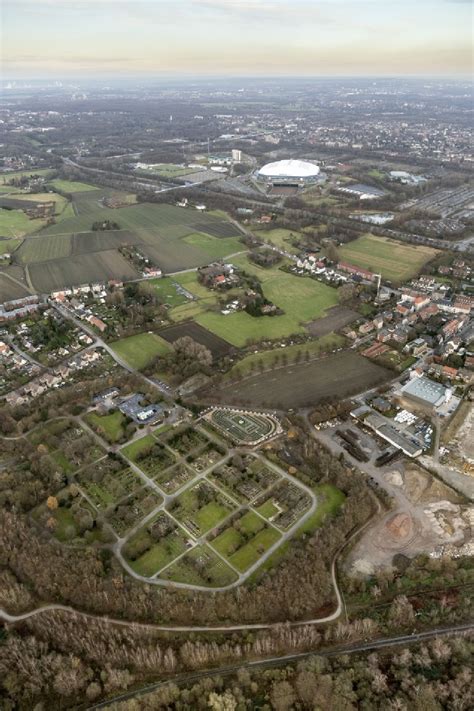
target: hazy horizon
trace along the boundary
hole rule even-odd
[[[471,70],[471,32],[472,6],[470,0],[400,0],[396,3],[386,3],[375,0],[211,0],[13,0],[4,0],[2,8],[3,79],[8,80],[59,79],[127,76],[166,78],[228,78],[395,77],[467,77]]]

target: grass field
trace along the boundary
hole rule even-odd
[[[266,526],[265,522],[254,512],[250,511],[239,519],[236,526],[231,526],[226,529],[213,540],[211,544],[218,552],[229,560],[240,572],[244,572],[252,565],[258,561],[268,548],[278,541],[281,535],[275,528]]]
[[[155,164],[148,168],[141,168],[136,172],[145,175],[158,175],[163,177],[172,179],[191,174],[199,170],[176,164]]]
[[[0,209],[0,236],[15,238],[21,238],[44,227],[47,221],[38,219],[31,219],[21,210],[14,210]]]
[[[176,498],[172,512],[175,517],[194,534],[202,535],[216,526],[232,511],[233,507],[230,501],[226,498],[214,487],[211,484],[207,483],[200,483],[191,488],[186,490]],[[200,492],[205,490],[210,495],[206,497],[202,497]]]
[[[377,273],[381,273],[384,278],[397,283],[414,277],[425,263],[438,254],[438,250],[424,246],[416,246],[399,242],[388,238],[367,234],[339,248],[340,259]]]
[[[186,550],[186,538],[183,530],[174,524],[165,512],[160,512],[149,522],[135,533],[127,542],[124,548],[124,553],[131,567],[139,574],[149,577],[165,566],[172,562],[175,558]],[[166,527],[170,529],[157,540],[153,535],[153,528],[157,521],[170,521]],[[145,549],[141,554],[137,556],[137,551],[141,551]]]
[[[137,456],[142,452],[152,446],[155,442],[154,437],[150,434],[136,440],[122,448],[122,453],[129,459],[134,462],[137,461]]]
[[[258,533],[249,541],[237,550],[229,559],[232,564],[242,573],[259,560],[260,557],[274,544],[279,540],[281,534],[273,528],[268,527],[262,530]]]
[[[309,533],[312,532],[322,524],[326,516],[333,516],[337,512],[344,502],[345,498],[345,494],[338,488],[331,484],[321,484],[314,488],[318,501],[316,510],[304,523],[298,531],[300,534],[305,532]]]
[[[147,283],[153,286],[159,298],[163,300],[163,302],[171,307],[175,307],[190,302],[183,294],[180,294],[177,290],[175,280],[168,277],[163,277],[161,278],[148,280]]]
[[[231,260],[234,264],[257,276],[262,283],[264,294],[271,301],[284,310],[284,314],[279,316],[254,318],[245,312],[237,312],[227,315],[207,310],[208,301],[199,302],[200,314],[195,310],[193,316],[198,323],[230,343],[238,347],[244,346],[248,341],[255,342],[265,339],[273,340],[305,332],[304,323],[322,317],[329,308],[338,303],[337,290],[311,279],[298,277],[275,268],[264,269],[250,263],[243,255]],[[197,282],[197,277],[193,274],[187,276],[186,288],[197,295],[208,294]],[[175,318],[175,310],[171,314]]]
[[[184,237],[184,242],[188,245],[195,247],[208,254],[213,259],[219,259],[231,254],[247,250],[245,245],[236,238],[221,238],[216,240],[216,238],[202,233],[192,233]]]
[[[21,242],[21,240],[14,239],[0,240],[0,254],[12,253]]]
[[[205,545],[199,545],[192,549],[191,551],[174,563],[161,574],[160,577],[178,582],[210,587],[225,586],[230,584],[237,580],[237,576],[235,572],[221,560],[209,546]]]
[[[170,346],[165,340],[153,333],[144,333],[128,337],[114,342],[110,344],[112,348],[118,356],[124,359],[132,368],[141,369],[150,364],[159,355],[163,356],[170,352]]]
[[[267,242],[269,242],[282,249],[290,251],[292,250],[292,238],[301,239],[302,236],[300,232],[282,228],[276,228],[269,230],[254,230],[255,236]]]
[[[98,190],[100,189],[96,186],[92,185],[81,182],[64,180],[59,179],[55,179],[49,183],[53,188],[62,192],[67,193],[88,192]]]
[[[125,417],[119,410],[109,415],[101,415],[91,412],[85,418],[88,423],[98,434],[103,436],[109,442],[114,443],[120,440],[124,434],[123,426],[125,422]]]

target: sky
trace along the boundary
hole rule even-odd
[[[4,79],[93,76],[239,76],[466,75],[472,70],[472,0],[0,0],[2,43],[2,75]]]

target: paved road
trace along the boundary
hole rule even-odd
[[[159,380],[147,377],[144,374],[132,367],[124,360],[86,323],[78,318],[67,309],[52,302],[51,306],[64,318],[69,320],[95,340],[96,346],[101,348],[107,352],[121,367],[145,381],[149,385],[157,389],[169,398],[173,396],[173,390],[166,384]]]
[[[108,708],[113,704],[144,696],[169,684],[177,685],[182,684],[188,685],[206,677],[224,677],[234,675],[241,669],[254,670],[276,667],[290,664],[313,656],[328,657],[338,656],[344,654],[354,654],[395,647],[415,644],[434,638],[470,634],[474,629],[474,623],[469,623],[462,625],[447,627],[441,627],[428,631],[378,639],[368,642],[337,646],[322,650],[318,648],[312,651],[270,658],[196,672],[178,674],[167,680],[149,684],[137,690],[130,691],[103,702],[87,707],[87,711],[95,711]]]
[[[281,477],[292,483],[296,483],[311,498],[311,505],[287,532],[278,531],[282,535],[273,545],[268,548],[262,556],[243,573],[238,570],[223,556],[213,548],[214,553],[237,574],[237,579],[228,585],[209,588],[205,586],[193,585],[185,583],[178,583],[154,577],[173,564],[192,549],[187,549],[179,556],[161,569],[151,578],[140,575],[132,569],[122,554],[122,549],[128,539],[141,527],[161,510],[165,511],[183,531],[186,537],[195,539],[193,547],[207,542],[206,535],[198,536],[190,534],[184,525],[165,508],[177,496],[196,485],[196,483],[204,479],[214,468],[218,467],[235,454],[237,450],[229,449],[225,456],[196,475],[171,495],[167,494],[131,461],[127,460],[128,464],[153,488],[161,495],[164,501],[144,518],[124,537],[118,540],[112,547],[113,552],[130,575],[136,579],[146,583],[164,586],[170,586],[203,591],[221,592],[239,586],[249,577],[282,545],[293,536],[296,532],[315,511],[317,507],[317,499],[313,491],[300,481],[296,480],[283,469],[266,459],[259,453],[253,455]],[[240,509],[242,504],[236,499],[214,482],[214,486],[228,499],[232,501],[234,505]],[[221,528],[235,513],[234,509],[218,524]],[[266,519],[255,509],[250,509],[268,525]]]

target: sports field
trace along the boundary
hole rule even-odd
[[[392,239],[367,234],[339,248],[340,259],[376,273],[380,273],[384,278],[397,283],[408,280],[418,274],[423,265],[438,254],[438,250],[422,245],[416,246],[399,242]]]
[[[121,339],[110,344],[117,355],[127,362],[130,367],[140,370],[152,362],[154,358],[160,355],[165,355],[170,352],[170,346],[165,340],[153,333],[142,333],[137,335]]]

